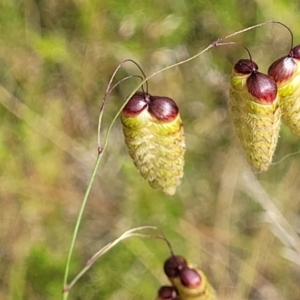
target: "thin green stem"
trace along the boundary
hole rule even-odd
[[[95,178],[99,164],[103,155],[103,152],[102,152],[98,154],[92,174],[81,205],[76,222],[74,230],[70,247],[68,255],[67,260],[64,277],[64,280],[63,284],[64,288],[63,295],[63,299],[66,300],[68,297],[69,290],[67,288],[66,290],[68,278],[70,266],[71,258],[74,248],[80,225],[85,207],[88,198]]]

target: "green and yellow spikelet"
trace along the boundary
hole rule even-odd
[[[147,93],[137,91],[124,108],[121,117],[126,144],[134,163],[141,174],[149,183],[152,188],[162,190],[169,195],[173,195],[183,176],[185,146],[183,126],[176,103],[171,99],[166,97],[152,96]]]
[[[216,294],[213,288],[210,284],[207,278],[203,272],[189,264],[182,256],[174,255],[169,258],[165,261],[164,268],[165,273],[171,283],[176,289],[181,300],[216,300]]]
[[[230,107],[237,135],[241,142],[242,146],[246,152],[249,164],[253,166],[256,171],[266,171],[271,163],[277,144],[280,126],[281,111],[279,105],[279,98],[277,94],[277,89],[275,81],[268,76],[257,71],[258,67],[253,61],[246,59],[242,59],[236,63],[232,73],[230,95]]]
[[[282,118],[283,122],[287,125],[294,134],[300,137],[300,44],[292,49],[288,55],[277,60],[269,67],[268,73],[276,82],[280,99],[280,105],[282,112]]]

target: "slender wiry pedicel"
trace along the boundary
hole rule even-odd
[[[290,50],[289,54],[275,61],[269,68],[268,73],[276,82],[280,99],[279,103],[282,111],[282,117],[283,121],[290,129],[294,134],[300,137],[300,44]]]
[[[121,117],[126,144],[129,150],[129,153],[142,176],[148,181],[151,187],[163,190],[166,194],[173,195],[183,176],[185,146],[183,126],[176,103],[171,99],[167,97],[152,96],[144,92],[136,92],[126,105],[123,110]]]
[[[165,261],[164,268],[165,273],[171,283],[176,289],[178,292],[178,294],[182,300],[215,300],[216,296],[215,292],[204,273],[200,269],[195,268],[191,265],[181,256],[173,255]]]
[[[246,152],[248,162],[253,166],[256,171],[266,171],[270,164],[276,148],[280,126],[281,111],[279,105],[279,98],[277,94],[277,89],[275,81],[267,75],[258,72],[258,65],[251,60],[247,59],[241,59],[235,65],[232,73],[230,95],[230,106],[237,135],[241,142],[242,146]]]

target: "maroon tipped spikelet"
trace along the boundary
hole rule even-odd
[[[204,273],[200,270],[192,266],[188,263],[184,257],[177,255],[173,255],[167,259],[164,264],[164,271],[172,285],[175,287],[178,294],[182,300],[215,300],[215,292],[206,277]]]
[[[282,111],[282,117],[283,121],[290,129],[294,134],[300,137],[300,45],[299,45],[291,49],[290,53],[286,56],[280,58],[273,63],[269,68],[268,73],[275,81],[277,85],[279,97],[279,104]]]
[[[260,171],[266,171],[270,164],[276,148],[280,126],[280,122],[281,112],[279,106],[279,99],[277,93],[277,87],[275,81],[269,76],[259,72],[257,64],[248,59],[242,59],[236,63],[233,69],[231,80],[230,99],[230,106],[237,135],[241,142],[242,146],[246,152],[248,161],[255,170]]]
[[[183,126],[178,107],[172,99],[167,97],[151,96],[150,94],[142,92],[138,92],[133,95],[124,108],[121,117],[126,146],[128,147],[129,153],[140,173],[149,183],[154,189],[162,189],[167,195],[173,195],[183,176],[185,146]]]

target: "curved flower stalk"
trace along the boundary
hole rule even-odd
[[[268,73],[275,81],[277,85],[278,89],[278,93],[280,97],[280,105],[282,112],[282,118],[283,122],[287,125],[294,134],[300,137],[300,44],[290,50],[288,55],[280,58],[273,63],[269,68]]]
[[[215,300],[216,296],[215,292],[204,273],[200,270],[194,267],[188,263],[184,257],[177,255],[173,255],[165,261],[164,266],[164,271],[175,290],[178,294],[179,298],[168,298],[170,299],[193,300]],[[167,298],[160,298],[163,299],[169,299]]]
[[[259,72],[257,64],[250,59],[241,59],[235,65],[232,73],[230,95],[230,107],[236,129],[236,133],[241,142],[242,146],[246,152],[248,162],[253,166],[256,171],[266,171],[270,164],[276,148],[280,126],[281,111],[279,105],[279,98],[277,94],[277,89],[275,81],[270,77]]]
[[[121,118],[125,140],[129,153],[141,175],[146,179],[152,188],[162,190],[169,195],[173,195],[183,176],[185,146],[183,126],[178,107],[172,99],[167,97],[153,96],[144,92],[136,92],[127,103],[122,112]]]

